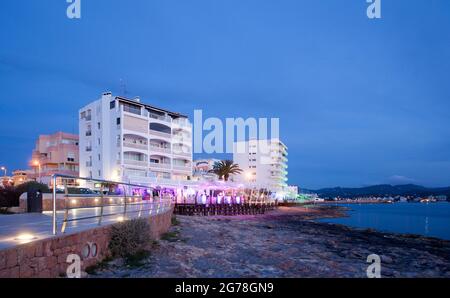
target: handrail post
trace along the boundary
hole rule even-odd
[[[126,188],[124,184],[124,215],[122,216],[126,217],[127,209],[127,199]]]
[[[69,202],[68,198],[69,194],[68,191],[67,180],[65,179],[63,184],[64,186],[65,192],[64,201],[65,207],[65,211],[63,223],[61,230],[62,233],[65,233],[65,230],[67,225],[69,209]]]
[[[53,203],[52,222],[52,234],[55,235],[57,234],[57,229],[56,210],[56,175],[53,175],[53,193],[52,197]]]
[[[102,222],[103,215],[104,209],[104,200],[103,187],[103,183],[101,183],[100,191],[100,195],[101,205],[100,214],[98,224],[100,226]]]

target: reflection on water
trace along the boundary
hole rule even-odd
[[[450,240],[450,203],[446,202],[441,202],[437,203],[405,203],[383,204],[337,204],[340,206],[345,206],[352,210],[348,212],[349,218],[322,219],[318,221],[342,224],[354,227],[365,228],[371,228],[383,231],[402,233],[417,234]]]

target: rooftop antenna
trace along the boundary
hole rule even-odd
[[[120,79],[120,95],[124,97],[127,97],[128,92],[126,84],[123,79]]]

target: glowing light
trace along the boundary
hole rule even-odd
[[[110,197],[109,202],[112,203],[113,201],[112,197],[111,199]]]
[[[37,237],[29,233],[21,233],[23,234],[19,234],[15,239],[15,240],[22,241],[30,241],[37,238]]]
[[[122,222],[126,219],[122,216],[119,216],[117,219],[118,222]]]
[[[37,160],[34,160],[33,163],[34,166],[39,166],[40,164],[41,163]]]
[[[97,204],[99,201],[99,199],[97,198],[94,200]]]
[[[129,202],[132,202],[132,200],[133,199],[129,198]]]
[[[72,204],[76,204],[77,202],[77,200],[76,199],[72,199],[71,202]]]

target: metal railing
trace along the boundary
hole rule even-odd
[[[147,190],[147,193],[152,194],[155,189],[151,187],[142,185],[97,179],[79,177],[59,174],[52,175],[53,186],[52,199],[52,232],[54,236],[58,233],[57,202],[57,182],[63,183],[64,189],[63,197],[64,203],[64,208],[59,209],[65,213],[61,225],[60,233],[65,233],[68,223],[78,221],[97,219],[96,223],[99,227],[105,217],[120,216],[121,220],[125,220],[129,218],[139,218],[146,215],[158,214],[170,208],[172,204],[172,197],[162,197],[160,192],[156,198],[150,195],[145,199],[140,195],[136,195],[126,192],[134,189]],[[87,194],[69,194],[67,180],[84,181],[96,185],[100,185],[99,194],[85,195]],[[69,218],[70,213],[77,210],[85,210],[90,208],[93,212],[93,215]],[[109,194],[109,186],[122,186],[123,194]],[[81,202],[82,204],[78,206],[70,206],[72,201]],[[111,213],[105,213],[105,209],[111,207],[113,208]]]

